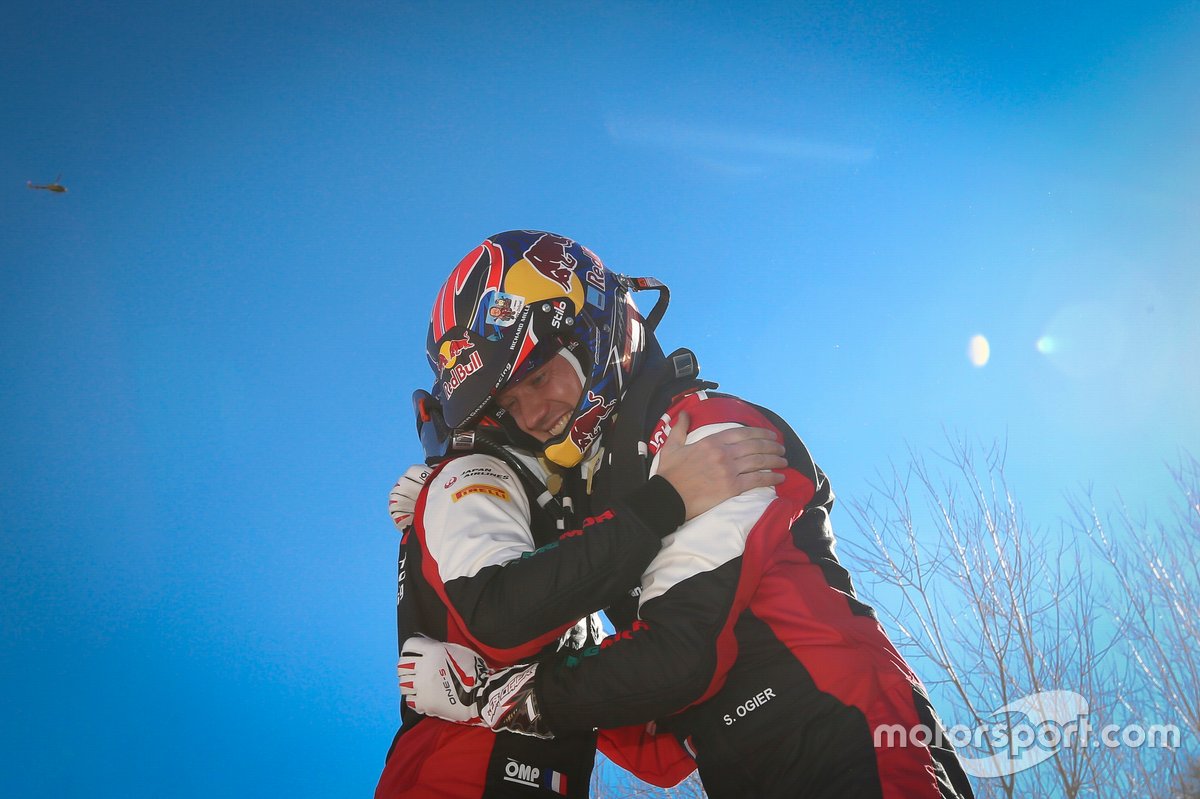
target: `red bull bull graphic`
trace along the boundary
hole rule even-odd
[[[598,431],[602,422],[609,417],[616,404],[615,398],[606,403],[602,397],[589,390],[588,395],[588,402],[593,403],[578,418],[572,428],[570,436],[572,441],[582,452],[586,452],[598,436]]]
[[[456,389],[471,375],[484,366],[478,351],[473,351],[466,362],[456,364],[448,370],[450,378],[443,380],[442,385],[445,397],[450,398]]]
[[[599,436],[599,430],[603,421],[609,417],[616,405],[616,399],[605,402],[603,397],[589,390],[587,398],[589,405],[579,416],[572,425],[568,437],[562,442],[547,448],[546,453],[554,462],[559,462],[558,457],[577,462],[579,457],[586,453]]]
[[[439,349],[439,367],[443,370],[452,369],[457,363],[458,356],[466,350],[474,348],[474,344],[466,337],[459,339],[453,339],[443,343]]]
[[[547,233],[538,238],[530,248],[523,255],[541,274],[560,285],[565,293],[570,293],[572,287],[571,278],[577,265],[577,259],[567,251],[573,242],[563,237]]]

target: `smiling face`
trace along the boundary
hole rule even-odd
[[[582,383],[573,365],[561,353],[536,369],[516,384],[506,387],[497,396],[497,403],[509,413],[522,431],[543,443],[563,432],[580,402],[582,391]]]

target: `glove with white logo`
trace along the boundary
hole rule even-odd
[[[407,469],[405,473],[397,482],[389,494],[389,511],[398,530],[402,532],[412,523],[416,502],[420,492],[432,470],[424,464],[415,464]]]
[[[405,641],[398,670],[401,692],[407,705],[418,712],[456,722],[487,727],[495,731],[508,731],[540,738],[550,738],[554,735],[546,728],[533,691],[537,664],[522,664],[494,671],[490,670],[479,655],[464,646],[439,642],[417,635]]]

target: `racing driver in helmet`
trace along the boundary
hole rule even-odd
[[[872,609],[857,599],[849,574],[836,558],[830,516],[835,495],[797,435],[776,414],[695,380],[694,358],[684,349],[664,357],[652,334],[662,302],[645,319],[622,311],[632,290],[663,287],[654,280],[626,278],[607,269],[590,250],[564,237],[539,231],[513,231],[492,237],[450,277],[436,307],[430,344],[441,348],[454,340],[450,317],[436,315],[463,292],[479,297],[479,316],[468,327],[481,357],[470,369],[442,371],[448,423],[466,426],[489,415],[518,445],[567,467],[596,458],[600,466],[586,499],[601,508],[615,495],[653,482],[664,462],[664,445],[683,422],[690,443],[722,431],[752,426],[771,429],[787,450],[783,482],[749,489],[683,522],[658,550],[641,576],[636,609],[605,645],[495,670],[458,643],[412,637],[402,646],[401,687],[409,705],[422,713],[545,739],[655,721],[658,730],[669,730],[694,755],[705,790],[712,797],[969,797],[973,793],[953,750],[935,733],[925,746],[913,735],[904,746],[885,746],[875,732],[882,724],[941,730],[924,688],[885,634]],[[468,662],[470,687],[448,703],[442,674],[453,661]],[[531,309],[500,325],[485,310],[498,300]],[[570,355],[571,370],[555,369],[542,357],[547,342]],[[489,387],[486,394],[456,394],[467,380]]]

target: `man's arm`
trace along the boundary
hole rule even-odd
[[[674,490],[661,478],[649,482],[630,497],[541,548],[536,548],[530,530],[530,503],[516,475],[500,460],[483,455],[468,455],[448,463],[431,477],[415,509],[413,532],[422,551],[421,570],[472,644],[493,661],[507,662],[532,656],[582,618],[628,592],[660,547],[662,538],[683,521],[683,506]]]

